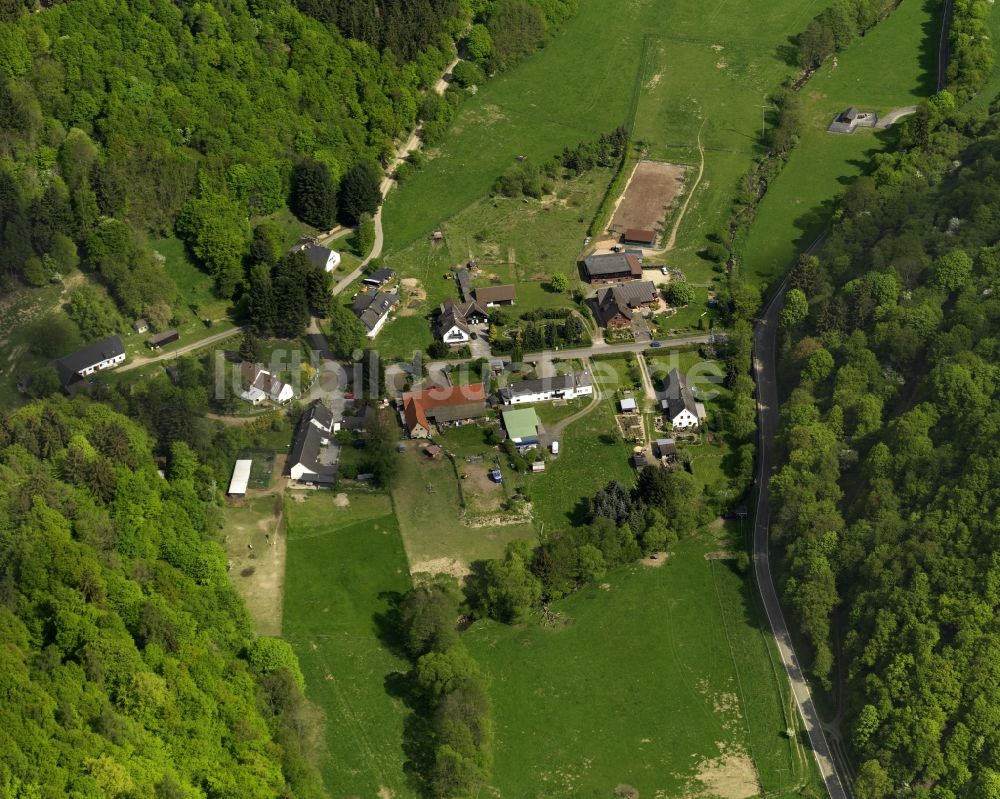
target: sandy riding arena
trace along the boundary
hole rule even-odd
[[[643,160],[637,164],[616,207],[610,229],[619,234],[627,229],[660,230],[670,208],[683,189],[686,167],[669,163]]]

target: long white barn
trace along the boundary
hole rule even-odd
[[[507,405],[545,402],[560,399],[572,399],[577,397],[593,395],[593,380],[588,370],[545,378],[520,381],[511,384],[498,392],[502,402]]]

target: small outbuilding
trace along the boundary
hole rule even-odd
[[[636,400],[633,398],[622,398],[620,401],[620,408],[622,412],[636,412],[638,408]]]
[[[227,494],[233,497],[244,497],[247,491],[252,465],[252,460],[246,459],[236,460],[231,480]]]
[[[545,462],[540,460],[531,463],[531,469],[532,473],[540,473],[545,471]]]
[[[175,342],[179,339],[179,332],[175,329],[169,329],[153,336],[146,343],[151,349],[156,350]]]
[[[132,326],[136,333],[142,334],[148,332],[148,324],[145,319],[139,318],[134,321]]]
[[[623,244],[650,247],[654,245],[656,241],[656,232],[651,230],[631,228],[625,230],[622,236],[621,240]]]

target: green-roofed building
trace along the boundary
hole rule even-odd
[[[511,440],[520,447],[532,446],[539,443],[538,433],[539,421],[534,408],[521,408],[502,411],[503,424]]]

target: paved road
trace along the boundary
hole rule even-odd
[[[214,334],[200,340],[153,357],[138,357],[118,368],[119,372],[127,371],[161,361],[170,360],[232,337],[243,331],[242,327],[237,326]]]
[[[917,106],[913,105],[894,109],[877,119],[875,129],[886,129],[902,118],[914,114],[917,110]]]
[[[538,353],[529,353],[524,356],[524,361],[534,364],[543,359],[548,360],[555,358],[563,360],[572,359],[588,359],[596,355],[629,352],[642,352],[651,348],[651,342],[631,342],[616,344],[607,344],[601,339],[597,339],[590,347],[547,351]],[[711,338],[711,334],[699,334],[664,341],[660,342],[661,348],[666,349],[708,343]],[[715,339],[719,340],[721,336],[716,334]]]
[[[779,422],[779,403],[776,376],[776,343],[779,314],[784,302],[784,282],[768,306],[754,331],[753,364],[757,388],[759,441],[757,482],[758,498],[754,527],[753,548],[754,572],[765,610],[798,708],[805,725],[818,766],[831,799],[849,799],[851,794],[840,777],[817,710],[795,652],[772,577],[769,555],[769,481],[772,469],[772,451]]]

